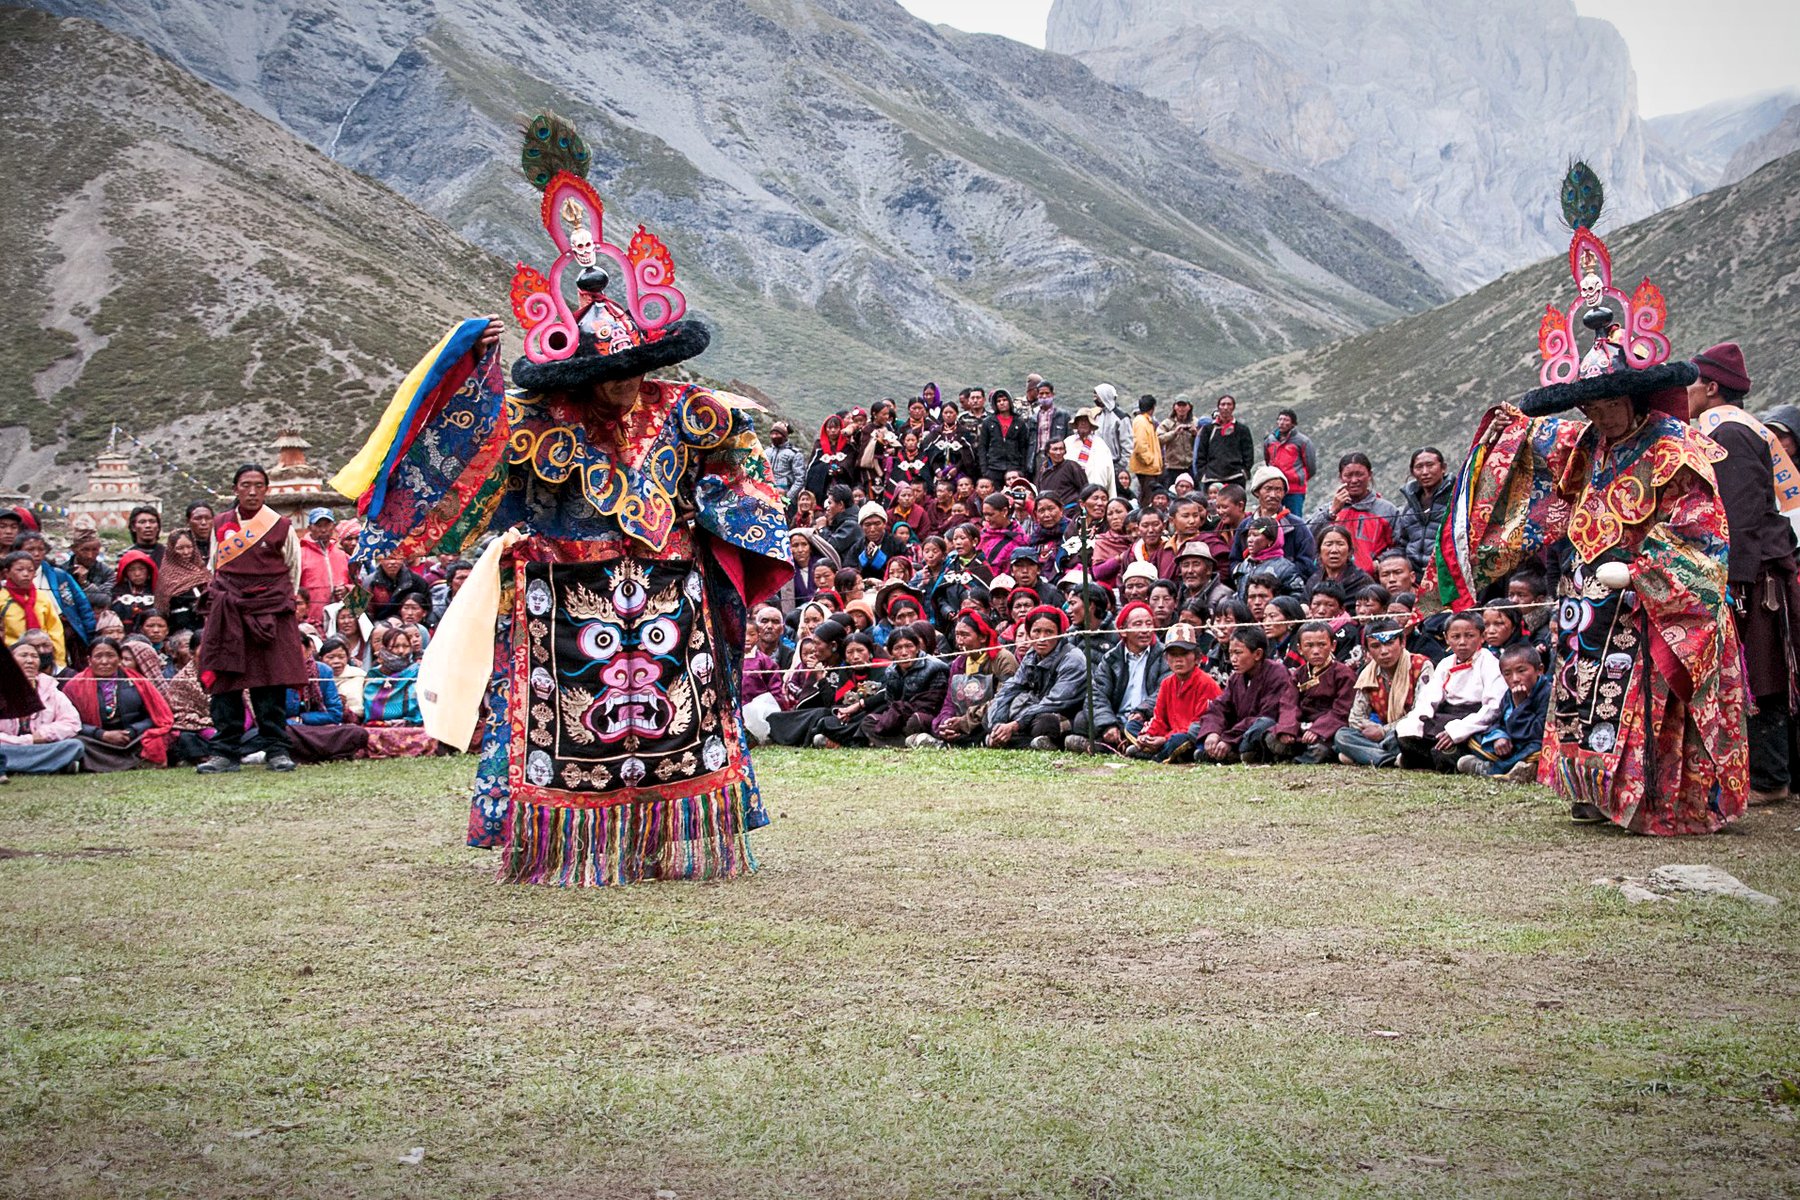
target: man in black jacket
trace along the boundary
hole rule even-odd
[[[1399,507],[1400,515],[1395,524],[1394,540],[1419,572],[1423,573],[1432,560],[1437,536],[1455,490],[1455,480],[1447,476],[1447,466],[1442,452],[1433,446],[1415,450],[1410,463],[1411,480],[1403,487]]]
[[[1728,577],[1756,712],[1748,718],[1751,805],[1783,801],[1791,792],[1796,649],[1800,647],[1800,589],[1796,585],[1794,530],[1777,505],[1776,456],[1780,456],[1783,474],[1792,475],[1793,465],[1770,432],[1738,405],[1752,387],[1740,347],[1732,342],[1708,348],[1692,360],[1700,376],[1688,389],[1690,417],[1698,429],[1725,450],[1728,458],[1717,465],[1716,475],[1730,530]]]
[[[1087,753],[1091,737],[1114,750],[1121,751],[1151,717],[1162,678],[1168,673],[1162,645],[1156,637],[1154,615],[1147,604],[1136,602],[1126,605],[1119,616],[1120,642],[1096,659],[1089,701],[1073,718],[1073,734],[1065,741],[1064,750],[1075,753]],[[1090,727],[1088,714],[1090,706],[1094,717]]]
[[[825,505],[826,524],[823,534],[837,552],[841,560],[847,560],[864,541],[856,513],[850,512],[850,506],[854,501],[854,494],[848,484],[833,484],[827,491]]]
[[[1236,400],[1227,394],[1219,399],[1214,420],[1196,435],[1192,473],[1197,485],[1203,489],[1208,482],[1232,483],[1245,486],[1255,461],[1255,444],[1250,429],[1236,420]]]

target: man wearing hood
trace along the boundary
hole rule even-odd
[[[1748,717],[1750,805],[1778,803],[1790,794],[1797,655],[1800,639],[1800,587],[1796,586],[1795,535],[1782,507],[1800,508],[1800,479],[1795,478],[1795,465],[1772,431],[1738,406],[1752,388],[1740,347],[1730,342],[1707,348],[1692,360],[1699,377],[1686,390],[1692,423],[1725,451],[1726,459],[1714,467],[1730,530],[1727,573],[1739,633],[1744,647],[1754,711]]]
[[[1109,382],[1095,385],[1093,395],[1098,412],[1096,434],[1099,441],[1106,446],[1114,464],[1123,465],[1129,461],[1132,447],[1131,418],[1120,409],[1116,390]]]

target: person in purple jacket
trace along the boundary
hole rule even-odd
[[[1232,672],[1224,694],[1212,703],[1196,727],[1206,758],[1215,762],[1264,762],[1279,754],[1289,753],[1288,748],[1300,735],[1299,694],[1286,667],[1268,657],[1268,639],[1259,627],[1240,625],[1231,633],[1229,648]]]

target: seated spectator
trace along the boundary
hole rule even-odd
[[[1145,510],[1140,514],[1138,522],[1139,536],[1128,551],[1120,568],[1121,572],[1133,562],[1143,562],[1155,569],[1155,578],[1177,578],[1174,551],[1166,544],[1163,516],[1154,510]]]
[[[1087,701],[1073,718],[1073,733],[1065,740],[1064,749],[1076,754],[1089,752],[1091,739],[1115,751],[1122,751],[1150,719],[1162,678],[1167,673],[1162,646],[1157,638],[1153,612],[1147,603],[1130,603],[1121,610],[1118,620],[1119,642],[1097,658]]]
[[[1258,517],[1271,518],[1278,523],[1279,536],[1275,539],[1283,554],[1294,566],[1300,578],[1308,578],[1317,568],[1314,540],[1310,529],[1288,503],[1289,481],[1279,468],[1265,465],[1252,472],[1249,489],[1257,509],[1239,524],[1233,548],[1233,555],[1240,559],[1246,554],[1244,539],[1250,521]]]
[[[1179,612],[1185,607],[1179,602],[1180,585],[1168,579],[1157,579],[1150,585],[1144,601],[1151,606],[1155,629],[1166,630],[1176,623]],[[1194,602],[1203,606],[1210,612],[1211,607],[1196,597]],[[1230,597],[1227,602],[1234,602],[1236,597]]]
[[[375,661],[366,679],[364,691],[364,723],[373,726],[418,726],[422,724],[416,690],[417,668],[411,634],[404,627],[384,626],[376,631]]]
[[[1081,584],[1078,579],[1065,589],[1064,609],[1077,636],[1069,640],[1088,648],[1097,656],[1112,648],[1119,640],[1110,626],[1112,599],[1111,592],[1096,584]],[[1071,583],[1065,578],[1065,586]]]
[[[1154,566],[1146,562],[1132,562],[1123,572],[1119,580],[1117,587],[1122,603],[1139,602],[1148,601],[1151,586],[1159,580]],[[1105,583],[1095,576],[1096,580]]]
[[[1195,730],[1206,758],[1215,762],[1265,762],[1288,752],[1288,747],[1300,734],[1297,693],[1290,671],[1269,656],[1269,640],[1260,628],[1240,625],[1231,632],[1229,646],[1232,674],[1223,694],[1211,703]]]
[[[193,630],[181,630],[170,635],[167,644],[165,678],[170,678],[185,665],[193,659],[195,651],[195,638]]]
[[[1510,599],[1500,598],[1488,602],[1481,610],[1485,646],[1497,656],[1511,646],[1527,642],[1519,612]]]
[[[1197,629],[1190,624],[1180,623],[1171,627],[1163,650],[1167,672],[1159,684],[1151,716],[1126,749],[1128,756],[1162,762],[1191,762],[1199,744],[1198,723],[1221,693],[1220,687],[1200,665]]]
[[[1021,526],[1012,518],[1012,502],[1006,494],[992,493],[982,501],[983,526],[980,530],[978,544],[980,556],[992,573],[1000,573],[1007,570],[1014,551],[1028,544],[1027,536]]]
[[[144,617],[157,609],[157,565],[155,560],[143,550],[131,549],[121,555],[110,610],[118,616],[126,635],[139,632]]]
[[[861,722],[886,704],[887,694],[881,678],[882,667],[874,661],[877,648],[871,633],[856,630],[844,639],[844,664],[838,670],[844,673],[847,686],[841,686],[836,692],[833,703],[819,720],[810,745],[817,749],[834,749],[861,743]]]
[[[171,710],[171,737],[166,759],[170,766],[203,762],[213,754],[211,743],[215,731],[212,726],[210,699],[199,680],[197,663],[191,656],[164,682],[164,693]]]
[[[431,587],[431,604],[429,613],[424,623],[433,629],[437,627],[449,606],[473,572],[473,564],[460,560],[453,560],[446,567],[444,579]]]
[[[845,569],[854,569],[861,577],[881,577],[889,558],[903,553],[903,547],[890,535],[888,513],[880,503],[871,501],[862,505],[857,515],[860,536],[843,560]]]
[[[1062,610],[1044,604],[1032,610],[1026,619],[1026,651],[1014,675],[1001,687],[989,710],[989,731],[985,744],[997,748],[1058,749],[1072,727],[1073,718],[1086,695],[1086,665],[1078,648],[1062,636],[1069,631],[1069,617]]]
[[[1542,661],[1535,646],[1522,640],[1507,646],[1499,655],[1500,668],[1508,689],[1495,725],[1478,737],[1470,752],[1458,761],[1458,770],[1465,774],[1503,776],[1518,783],[1535,781],[1550,701],[1550,680],[1543,674]]]
[[[862,719],[859,738],[871,746],[900,747],[915,735],[928,734],[946,699],[950,676],[948,665],[927,653],[935,647],[936,637],[930,626],[920,621],[896,626],[890,634],[887,649],[891,662],[880,678],[886,694],[885,704]]]
[[[79,738],[82,723],[75,707],[59,689],[51,675],[43,671],[39,654],[32,646],[22,643],[12,647],[8,654],[23,675],[26,686],[36,694],[40,709],[27,717],[0,720],[0,780],[11,774],[48,774],[76,770],[83,756],[83,744]]]
[[[1455,773],[1460,758],[1473,750],[1472,740],[1493,726],[1508,690],[1494,655],[1484,645],[1482,624],[1472,613],[1458,612],[1450,618],[1445,629],[1451,655],[1420,688],[1412,710],[1396,725],[1403,766]]]
[[[1383,553],[1376,563],[1376,579],[1393,597],[1403,593],[1417,593],[1419,581],[1417,571],[1403,550],[1396,548]]]
[[[869,685],[871,673],[867,654],[851,645],[852,627],[847,620],[837,616],[820,622],[802,648],[802,663],[810,657],[814,675],[810,675],[811,686],[805,692],[792,696],[786,710],[768,714],[769,740],[776,744],[792,746],[811,746],[826,720]],[[852,654],[858,661],[850,661]]]
[[[1292,670],[1302,664],[1295,636],[1299,625],[1305,621],[1306,613],[1300,601],[1290,596],[1278,596],[1271,599],[1264,609],[1263,617],[1259,624],[1268,641],[1267,654],[1270,659]]]
[[[55,599],[48,589],[37,586],[37,564],[29,553],[15,550],[0,560],[0,569],[5,579],[0,595],[0,635],[8,648],[17,645],[31,632],[42,632],[50,642],[56,668],[68,665],[66,633]]]
[[[1335,656],[1336,641],[1330,626],[1314,619],[1300,627],[1296,636],[1302,664],[1294,670],[1294,682],[1298,693],[1299,739],[1286,746],[1296,762],[1303,764],[1323,763],[1331,750],[1336,733],[1345,728],[1356,694],[1356,672]]]
[[[1189,600],[1199,599],[1208,609],[1225,600],[1235,598],[1236,593],[1231,586],[1216,574],[1214,555],[1205,542],[1196,539],[1187,543],[1177,551],[1176,564],[1180,586],[1176,599],[1177,608],[1185,605]]]
[[[408,593],[401,598],[396,616],[387,623],[406,629],[413,639],[413,645],[415,660],[429,644],[431,634],[426,624],[429,614],[426,599],[415,593]]]
[[[1361,620],[1366,621],[1386,614],[1393,598],[1387,589],[1378,584],[1371,584],[1361,589],[1352,597],[1354,615]]]
[[[1009,566],[1013,590],[1029,593],[1037,604],[1059,605],[1062,601],[1062,593],[1044,577],[1044,568],[1031,547],[1021,547],[1013,553]],[[1078,576],[1082,570],[1078,564],[1073,569]]]
[[[1404,629],[1392,619],[1367,623],[1364,634],[1364,665],[1355,682],[1355,698],[1345,726],[1334,736],[1333,745],[1343,765],[1392,766],[1399,762],[1400,748],[1394,727],[1410,710],[1419,687],[1432,676],[1431,660],[1406,648]]]
[[[1347,610],[1346,599],[1339,585],[1327,581],[1319,584],[1310,594],[1307,608],[1308,616],[1327,625],[1332,632],[1334,643],[1334,656],[1343,662],[1359,665],[1361,651],[1359,627]]]
[[[159,688],[123,662],[120,642],[110,638],[100,638],[90,649],[88,666],[65,683],[62,689],[80,716],[79,738],[84,747],[82,766],[88,770],[102,773],[165,765],[173,726],[172,713]]]
[[[326,606],[324,631],[328,637],[334,637],[343,643],[349,662],[366,671],[373,661],[373,646],[371,640],[374,624],[365,614],[360,614],[351,609],[347,603],[338,602]],[[354,700],[354,706],[360,711],[360,696]]]
[[[142,633],[128,636],[119,644],[123,666],[142,676],[160,692],[164,692],[166,661],[150,644]]]
[[[1548,663],[1551,647],[1551,617],[1554,606],[1548,603],[1548,586],[1544,575],[1534,570],[1519,570],[1508,579],[1507,598],[1517,608],[1525,635],[1538,648],[1540,655]]]
[[[286,707],[289,741],[293,758],[299,762],[314,763],[355,758],[367,747],[368,733],[360,724],[346,720],[346,709],[333,668],[315,657],[310,646],[302,643],[307,667],[314,679],[302,689],[287,689]]]
[[[999,688],[1017,671],[1018,661],[1012,651],[1001,646],[995,629],[982,614],[970,611],[958,615],[952,634],[959,653],[952,661],[946,695],[929,733],[907,738],[908,747],[955,745],[983,745],[987,734],[986,720],[988,709]]]
[[[1135,539],[1127,527],[1131,508],[1125,500],[1116,498],[1107,500],[1101,530],[1094,539],[1093,570],[1095,577],[1108,586],[1118,586],[1121,573],[1125,571],[1130,561],[1129,555]],[[1151,567],[1151,579],[1156,576]]]
[[[333,636],[326,639],[317,653],[317,661],[332,671],[335,685],[343,704],[345,723],[362,723],[364,715],[363,702],[367,677],[366,671],[352,660],[348,648],[341,638]]]

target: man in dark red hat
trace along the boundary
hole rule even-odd
[[[1728,575],[1736,620],[1749,667],[1748,680],[1756,709],[1748,718],[1750,804],[1778,803],[1790,794],[1796,653],[1800,645],[1800,590],[1796,589],[1795,537],[1778,501],[1779,479],[1793,477],[1794,466],[1772,433],[1739,405],[1752,389],[1741,349],[1736,343],[1721,343],[1702,352],[1692,360],[1699,376],[1687,389],[1691,421],[1727,454],[1715,470],[1730,529]]]

